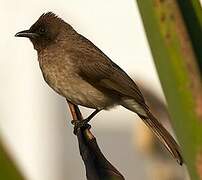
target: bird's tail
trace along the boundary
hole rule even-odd
[[[132,104],[125,101],[122,105],[128,109],[138,114],[139,116],[144,122],[152,131],[158,138],[163,144],[171,154],[177,161],[181,166],[183,163],[183,159],[180,152],[180,149],[177,143],[174,139],[170,134],[163,126],[152,114],[148,109],[147,107],[143,107],[134,102],[134,99]]]
[[[164,145],[167,149],[177,161],[181,166],[183,163],[183,159],[180,153],[180,149],[178,145],[174,139],[166,129],[160,123],[152,114],[151,112],[147,111],[147,117],[146,117],[139,115],[140,117],[144,122],[154,133]]]

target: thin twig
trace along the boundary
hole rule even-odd
[[[83,117],[77,105],[72,104],[72,103],[67,100],[67,102],[69,106],[69,107],[73,120],[83,120]],[[84,131],[84,135],[88,137],[89,139],[93,139],[94,137],[90,130],[89,129],[85,129]]]

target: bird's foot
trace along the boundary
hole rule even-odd
[[[77,134],[78,130],[78,129],[82,128],[83,130],[88,129],[92,128],[90,127],[92,126],[88,124],[88,119],[83,119],[85,120],[72,120],[71,122],[74,126],[74,131],[73,131],[75,135]]]

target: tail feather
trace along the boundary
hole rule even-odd
[[[144,122],[152,131],[159,139],[171,154],[177,161],[181,166],[183,163],[183,159],[180,152],[180,149],[177,143],[174,139],[170,134],[163,126],[152,114],[144,103],[142,104],[141,105],[132,99],[128,98],[123,98],[121,104],[126,108],[138,114],[139,116]]]
[[[144,122],[153,132],[159,139],[164,145],[171,154],[177,161],[181,166],[183,163],[183,159],[180,152],[180,149],[177,143],[174,139],[170,134],[161,124],[152,114],[149,110],[146,111],[147,117],[139,115],[140,117]]]

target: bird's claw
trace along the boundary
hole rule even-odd
[[[73,131],[75,135],[77,134],[78,130],[78,129],[82,128],[83,130],[86,129],[90,129],[91,127],[86,120],[72,120],[71,122],[74,126],[74,131]]]

